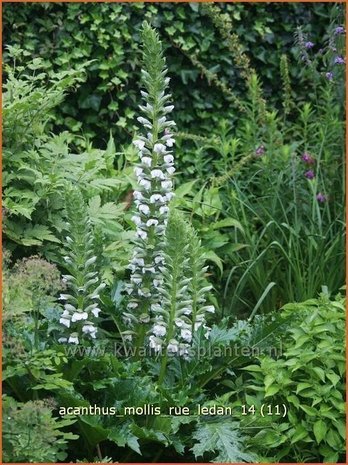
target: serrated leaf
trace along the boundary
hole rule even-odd
[[[245,452],[244,441],[240,433],[240,429],[238,423],[234,422],[218,421],[220,422],[212,422],[203,424],[199,424],[192,438],[198,442],[191,449],[195,456],[195,458],[201,457],[207,452],[215,453],[214,462],[220,463],[233,462],[231,463],[246,462],[253,462],[254,458],[251,453]]]

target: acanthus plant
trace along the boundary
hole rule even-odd
[[[127,327],[123,334],[125,338],[133,342],[137,354],[146,345],[156,353],[163,355],[160,379],[164,376],[168,355],[178,355],[189,359],[194,330],[205,325],[207,336],[210,330],[205,324],[205,312],[214,312],[214,306],[206,304],[206,294],[212,287],[206,283],[203,251],[192,229],[178,212],[170,210],[169,203],[174,196],[173,189],[174,159],[172,149],[175,142],[172,129],[176,124],[167,117],[175,107],[169,103],[171,96],[167,91],[169,80],[161,43],[156,32],[145,22],[142,29],[143,45],[143,60],[142,81],[145,91],[141,91],[144,103],[139,107],[144,115],[137,118],[142,127],[142,135],[138,135],[133,143],[138,150],[140,160],[134,170],[137,180],[138,188],[133,192],[137,212],[132,218],[137,227],[134,252],[129,267],[131,271],[130,282],[125,288],[129,296],[126,310],[123,314],[123,320]]]
[[[66,228],[69,234],[65,237],[66,255],[63,257],[68,274],[63,275],[63,280],[66,285],[66,290],[60,296],[60,300],[64,302],[64,310],[60,318],[60,323],[65,329],[64,334],[59,338],[59,342],[64,343],[80,344],[84,340],[95,340],[98,330],[97,323],[100,311],[99,305],[100,293],[106,285],[100,282],[96,265],[96,258],[94,247],[94,236],[81,191],[73,186],[67,189],[65,198],[67,218]]]

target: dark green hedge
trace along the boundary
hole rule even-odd
[[[202,134],[213,131],[220,118],[228,116],[231,108],[221,90],[208,84],[207,80],[191,62],[189,55],[195,53],[206,67],[224,79],[237,94],[243,94],[245,87],[233,63],[230,53],[209,17],[205,15],[200,4],[196,3],[175,4],[171,3],[133,3],[129,4],[107,3],[6,3],[3,7],[4,44],[16,44],[29,51],[28,57],[39,56],[45,59],[48,68],[65,69],[88,60],[95,60],[87,66],[87,80],[61,107],[56,121],[59,129],[67,128],[72,131],[81,132],[104,145],[111,127],[118,143],[125,141],[133,131],[135,111],[139,98],[139,29],[144,18],[149,18],[157,28],[165,45],[176,109],[175,116],[179,129]],[[291,60],[291,73],[294,78],[296,99],[303,99],[309,90],[305,87],[296,87],[296,77],[300,72],[301,66],[294,58],[294,32],[297,25],[303,25],[314,43],[318,43],[325,33],[334,5],[329,3],[270,3],[258,4],[239,3],[235,4],[219,4],[223,10],[228,11],[233,21],[233,27],[263,82],[266,94],[277,104],[280,100],[279,63],[281,53],[288,53]]]

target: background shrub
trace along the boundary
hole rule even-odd
[[[140,60],[139,48],[140,38],[139,29],[144,18],[148,18],[158,30],[166,52],[169,74],[172,78],[171,87],[176,104],[175,117],[179,130],[191,131],[202,134],[219,126],[221,118],[236,118],[236,108],[225,108],[228,103],[222,90],[208,81],[200,66],[201,63],[210,73],[216,73],[239,97],[245,93],[245,85],[226,45],[203,6],[196,3],[174,4],[170,3],[158,4],[133,3],[129,4],[31,3],[15,6],[4,4],[4,35],[6,45],[17,44],[28,52],[27,57],[42,57],[47,70],[65,70],[92,59],[86,69],[87,81],[57,109],[55,125],[97,140],[99,147],[104,147],[111,127],[117,143],[126,141],[134,130],[134,118],[139,90],[138,71]],[[280,57],[286,50],[291,61],[290,75],[297,78],[301,74],[303,66],[295,58],[294,34],[296,27],[302,25],[318,51],[327,31],[327,26],[335,12],[335,7],[327,3],[311,4],[239,4],[220,4],[229,15],[233,32],[238,35],[242,48],[249,57],[263,84],[266,96],[280,107],[282,88],[273,84],[280,82]],[[312,79],[308,77],[300,81],[296,79],[292,96],[298,102],[308,98],[312,91]]]

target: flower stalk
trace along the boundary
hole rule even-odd
[[[153,306],[158,304],[159,298],[158,288],[162,283],[162,273],[164,264],[163,249],[163,243],[169,209],[168,204],[174,195],[172,191],[173,185],[172,178],[175,171],[174,160],[171,149],[175,142],[171,130],[176,124],[168,118],[174,107],[168,103],[172,95],[166,93],[169,82],[162,46],[155,31],[145,21],[142,32],[143,44],[143,62],[146,69],[142,69],[142,82],[145,90],[141,91],[143,102],[139,107],[143,115],[137,118],[141,126],[141,133],[133,142],[139,153],[139,161],[134,170],[139,188],[133,192],[137,212],[132,218],[137,227],[135,248],[129,267],[131,271],[130,284],[126,286],[126,291],[130,296],[126,311],[123,315],[123,320],[128,328],[124,335],[129,339],[136,338],[136,352],[143,346],[146,333],[149,328]]]
[[[66,256],[63,257],[68,274],[63,275],[63,280],[66,285],[66,291],[60,295],[60,299],[64,304],[64,310],[61,315],[60,322],[65,330],[65,334],[59,338],[59,342],[63,343],[80,344],[83,339],[92,340],[96,338],[98,329],[96,323],[101,310],[99,307],[100,293],[105,286],[100,280],[95,265],[97,259],[94,248],[93,233],[81,192],[76,188],[67,189],[65,198],[68,221],[66,225],[68,234],[65,239]]]

